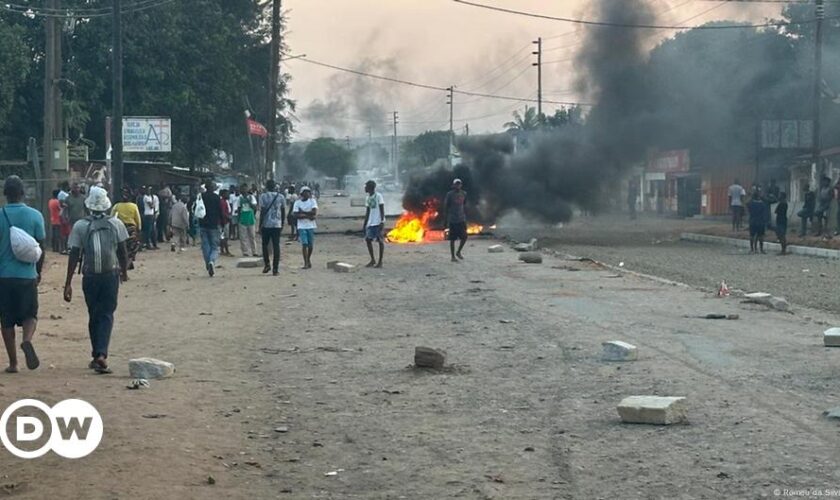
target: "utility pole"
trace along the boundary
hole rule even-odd
[[[55,67],[54,61],[56,58],[55,45],[57,17],[45,17],[45,72],[44,87],[43,152],[43,169],[48,175],[44,175],[43,178],[51,177],[53,166],[53,151],[54,135],[55,101],[54,97],[55,79],[54,71]],[[46,191],[44,185],[39,185],[38,191],[41,205],[45,204],[44,195]],[[54,10],[57,6],[57,0],[47,0],[47,8]]]
[[[118,200],[124,184],[123,148],[122,133],[123,111],[123,52],[122,41],[121,0],[113,0],[113,24],[112,28],[113,44],[112,56],[113,114],[111,121],[111,144],[112,172],[109,172],[112,182],[113,196]]]
[[[448,93],[448,99],[447,103],[449,106],[449,122],[450,140],[450,144],[454,146],[454,90],[454,86],[447,87]]]
[[[537,50],[531,53],[537,56],[537,62],[531,64],[537,67],[538,88],[537,95],[537,118],[540,124],[542,122],[542,38],[540,37],[532,43],[537,46]]]
[[[275,150],[277,142],[277,124],[278,96],[280,73],[281,29],[281,0],[273,0],[272,21],[271,58],[269,107],[268,128],[268,136],[266,139],[266,178],[271,178],[273,173]]]
[[[395,184],[399,185],[399,178],[398,155],[398,140],[397,135],[398,113],[397,111],[393,111],[393,130],[392,151],[392,155],[394,166]]]
[[[817,20],[816,27],[815,44],[813,108],[813,142],[812,165],[812,177],[820,174],[819,169],[821,150],[821,110],[822,72],[822,47],[824,11],[824,4],[823,0],[816,0],[816,16]]]

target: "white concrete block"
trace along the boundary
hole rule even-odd
[[[334,267],[334,271],[340,273],[348,273],[352,272],[355,268],[355,266],[350,264],[344,263],[337,263]]]
[[[169,377],[173,375],[175,370],[174,364],[156,359],[144,357],[129,360],[129,370],[131,378],[136,379],[157,379]]]
[[[686,397],[633,396],[629,396],[620,402],[617,409],[622,421],[626,423],[631,423],[661,425],[667,425],[681,423],[687,423]]]
[[[501,245],[496,244],[498,245],[493,245],[489,247],[488,248],[488,252],[491,253],[503,253],[505,248]]]
[[[622,341],[609,341],[602,343],[602,360],[607,361],[633,361],[638,359],[638,351],[636,346]]]
[[[258,268],[264,266],[264,261],[260,258],[242,258],[237,261],[236,268]]]
[[[835,327],[829,329],[824,332],[824,345],[827,347],[840,347],[840,328]]]
[[[543,257],[541,253],[535,252],[526,252],[519,255],[519,260],[528,264],[541,264],[543,261]]]

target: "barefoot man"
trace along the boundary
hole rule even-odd
[[[462,188],[464,183],[459,179],[453,180],[453,189],[447,193],[444,204],[444,216],[449,230],[449,234],[451,257],[451,262],[458,262],[464,259],[462,252],[467,240],[467,225],[465,211],[465,205],[467,194]],[[455,249],[455,242],[460,240],[460,244],[457,251]]]
[[[384,199],[381,193],[376,192],[376,184],[373,180],[369,180],[365,185],[365,190],[367,194],[366,203],[366,212],[364,228],[366,242],[371,261],[365,267],[372,267],[383,268],[385,210]],[[377,241],[379,246],[379,259],[377,263],[375,258],[373,245],[373,241]]]
[[[44,258],[43,251],[37,263],[24,262],[16,258],[10,243],[10,226],[22,229],[40,243],[42,250],[45,237],[45,225],[43,217],[38,211],[23,204],[24,184],[18,176],[10,176],[5,181],[3,190],[7,203],[0,215],[0,324],[2,328],[2,335],[9,360],[8,373],[18,372],[15,331],[17,325],[23,328],[23,339],[21,347],[25,355],[27,368],[34,371],[39,365],[39,360],[31,343],[37,326],[38,304],[38,290]]]

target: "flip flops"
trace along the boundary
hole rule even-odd
[[[41,365],[33,346],[31,342],[25,341],[21,344],[21,348],[23,351],[25,356],[26,364],[27,368],[31,370],[35,370]]]

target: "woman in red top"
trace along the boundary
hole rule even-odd
[[[65,253],[65,242],[61,232],[62,221],[61,220],[61,205],[58,199],[59,190],[54,190],[52,193],[52,198],[48,201],[48,206],[50,217],[51,230],[50,237],[52,251],[58,253]]]

